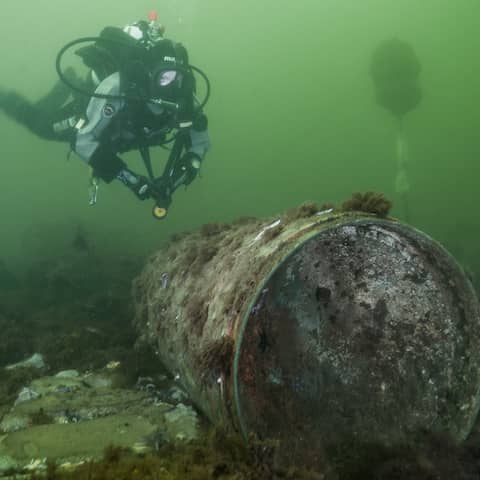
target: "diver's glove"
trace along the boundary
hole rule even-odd
[[[200,169],[202,160],[200,156],[193,152],[187,152],[181,157],[179,164],[180,170],[184,176],[183,183],[186,187],[194,180],[198,173]]]
[[[124,184],[141,200],[145,200],[151,197],[152,194],[150,181],[145,177],[137,174],[126,168],[124,168],[118,173],[117,178],[119,180]]]

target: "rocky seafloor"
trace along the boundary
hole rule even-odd
[[[235,433],[210,424],[195,408],[174,372],[167,372],[158,361],[155,352],[136,345],[136,332],[132,329],[131,282],[143,266],[143,259],[97,255],[87,239],[75,235],[71,248],[57,257],[36,260],[22,277],[18,278],[2,262],[0,272],[0,478],[169,479],[230,479],[309,478],[329,480],[366,479],[480,479],[480,424],[462,446],[455,445],[447,438],[424,432],[413,445],[333,445],[325,452],[324,461],[315,471],[305,471],[300,466],[290,467],[278,457],[275,439],[241,438]]]

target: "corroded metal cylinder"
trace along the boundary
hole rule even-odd
[[[480,366],[480,314],[478,301],[470,282],[453,258],[436,242],[418,230],[397,221],[359,213],[310,212],[303,210],[264,222],[254,220],[225,225],[206,225],[201,230],[174,239],[153,255],[134,284],[136,323],[142,339],[156,346],[161,360],[177,376],[196,403],[213,421],[232,425],[244,433],[255,432],[261,437],[277,437],[296,460],[312,464],[326,444],[351,436],[367,440],[403,440],[421,430],[441,430],[460,440],[469,433],[479,408]]]

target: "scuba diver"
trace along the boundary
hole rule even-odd
[[[196,178],[210,144],[207,118],[202,111],[210,95],[210,84],[204,73],[189,63],[188,54],[184,46],[164,37],[164,27],[157,22],[157,13],[150,12],[148,21],[142,20],[122,28],[105,27],[98,37],[87,37],[72,41],[61,49],[57,57],[56,66],[60,79],[48,94],[38,102],[32,103],[16,92],[0,89],[0,110],[43,139],[69,142],[72,150],[91,167],[90,204],[96,204],[99,179],[109,183],[116,179],[126,186],[141,200],[152,198],[155,202],[153,212],[155,218],[161,219],[166,216],[174,190],[182,185],[187,186]],[[89,70],[86,80],[79,79],[71,67],[62,72],[61,59],[65,52],[74,46],[83,43],[89,43],[75,51]],[[172,145],[162,176],[154,177],[149,147],[158,145],[166,148],[167,143]],[[139,149],[148,176],[141,175],[131,170],[118,154]],[[196,81],[194,71],[202,76],[207,86],[205,98],[200,102],[196,97]]]

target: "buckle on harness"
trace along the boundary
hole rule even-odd
[[[59,122],[53,123],[53,131],[56,133],[61,133],[71,129],[79,130],[85,125],[86,121],[85,119],[81,118],[78,119],[76,116],[73,116]]]

